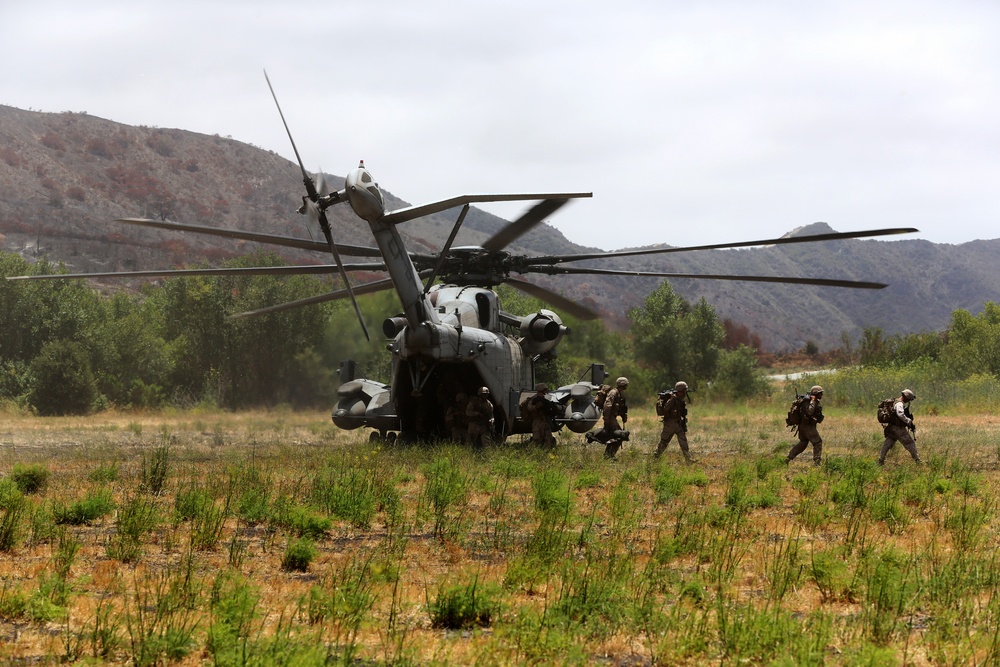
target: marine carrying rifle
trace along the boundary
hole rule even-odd
[[[657,415],[662,417],[661,406],[665,405],[666,401],[673,397],[677,392],[673,389],[668,389],[658,392]],[[686,408],[680,418],[680,422],[683,432],[687,433],[688,427],[688,420]],[[693,403],[691,393],[697,390],[689,388],[686,392],[684,402],[688,404]]]

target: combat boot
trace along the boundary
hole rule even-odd
[[[614,460],[618,451],[619,451],[623,443],[619,440],[610,440],[606,445],[604,456],[604,458],[610,460]]]

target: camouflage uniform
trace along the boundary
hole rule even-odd
[[[818,433],[817,424],[823,421],[822,407],[820,403],[823,393],[823,389],[817,385],[810,389],[810,400],[801,404],[799,409],[800,413],[800,422],[798,426],[799,441],[792,447],[787,456],[786,462],[790,462],[800,454],[811,442],[813,449],[813,459],[815,465],[821,465],[822,439]]]
[[[531,421],[532,429],[532,442],[545,446],[550,447],[555,446],[555,439],[552,432],[552,423],[549,416],[549,402],[546,398],[547,386],[539,383],[536,387],[536,394],[525,399],[519,405],[522,416]]]
[[[657,407],[657,412],[662,415],[663,426],[655,457],[660,457],[667,447],[671,439],[676,435],[681,451],[686,461],[691,462],[686,432],[687,403],[686,405],[687,387],[686,383],[678,382],[674,391],[665,399],[660,397]]]
[[[445,422],[452,441],[458,443],[464,443],[468,432],[468,420],[466,414],[468,403],[468,399],[462,391],[455,395],[455,400],[448,407],[445,416]]]
[[[622,424],[627,422],[627,405],[625,391],[629,383],[628,379],[623,377],[616,380],[616,387],[609,391],[605,400],[602,416],[603,420],[603,436],[607,437],[605,451],[605,458],[614,458],[621,446],[623,439],[616,434],[623,431]],[[623,417],[621,423],[617,420],[619,416]]]
[[[908,403],[916,398],[912,391],[904,390],[901,396],[896,399],[893,405],[893,409],[890,413],[890,420],[884,429],[885,440],[881,449],[878,463],[883,466],[888,453],[893,447],[897,441],[901,443],[916,463],[922,463],[917,450],[915,440],[915,427]]]
[[[489,399],[489,393],[481,393],[469,400],[466,410],[466,416],[468,420],[467,434],[469,443],[476,447],[488,445],[491,437],[494,412],[493,404]]]

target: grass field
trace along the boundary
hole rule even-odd
[[[479,453],[455,446],[379,448],[367,443],[367,433],[336,431],[325,413],[176,413],[39,419],[12,413],[0,417],[0,660],[15,664],[62,662],[152,664],[663,664],[867,665],[996,664],[1000,661],[1000,573],[997,505],[1000,417],[921,416],[916,405],[921,467],[898,445],[883,469],[875,464],[882,436],[872,414],[831,408],[822,427],[825,465],[813,468],[809,449],[788,467],[782,461],[793,440],[783,425],[783,410],[694,405],[689,438],[697,463],[685,466],[674,442],[661,461],[652,458],[660,426],[651,418],[632,417],[632,439],[613,463],[577,435],[562,433],[555,451],[539,451],[515,441]]]

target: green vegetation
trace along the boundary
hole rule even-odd
[[[119,293],[106,297],[81,280],[18,282],[0,281],[0,306],[9,324],[0,331],[0,399],[43,415],[82,414],[108,407],[241,407],[281,405],[327,407],[336,385],[336,369],[343,359],[354,358],[366,376],[388,378],[390,359],[381,340],[367,342],[357,335],[354,312],[343,304],[324,304],[257,318],[233,320],[230,315],[312,295],[330,288],[328,280],[300,277],[280,280],[261,277],[173,278],[134,295]],[[753,334],[730,322],[720,322],[713,307],[703,299],[691,305],[664,282],[629,316],[630,328],[626,336],[607,330],[602,322],[564,318],[572,333],[561,343],[557,359],[539,362],[536,378],[558,385],[578,380],[592,361],[603,362],[611,374],[631,377],[633,404],[642,406],[658,391],[683,378],[699,391],[695,400],[711,402],[766,398],[772,389],[757,367]],[[1000,386],[1000,305],[988,302],[978,316],[956,309],[947,332],[887,336],[878,328],[867,328],[856,342],[845,334],[839,352],[842,371],[824,380],[828,405],[868,406],[908,385],[931,411],[962,405],[986,405],[996,400]],[[0,276],[55,273],[61,269],[43,261],[32,266],[16,255],[0,254]],[[387,291],[358,299],[367,319],[373,321],[398,309],[393,293]],[[507,311],[527,314],[546,305],[501,284],[497,291]],[[280,265],[278,256],[259,253],[227,262],[226,266]],[[360,512],[357,520],[364,523],[365,508],[343,509]]]
[[[160,287],[147,287],[141,294],[104,296],[82,280],[53,280],[16,283],[0,279],[0,311],[4,312],[4,325],[0,330],[0,399],[31,407],[40,414],[84,414],[108,405],[127,407],[156,407],[168,404],[236,407],[280,404],[313,405],[332,394],[331,378],[340,358],[328,359],[323,356],[336,332],[328,330],[335,307],[322,305],[251,320],[231,320],[229,315],[315,294],[330,287],[318,278],[298,277],[281,280],[237,277],[208,279],[188,278],[165,281]],[[44,261],[31,265],[16,255],[0,253],[0,276],[57,274],[61,269]],[[281,265],[277,255],[259,253],[228,262],[229,267]]]
[[[243,429],[221,426],[235,415],[203,412],[163,419],[164,425],[112,430],[94,415],[44,444],[0,451],[0,634],[13,639],[0,648],[0,661],[48,656],[69,662],[164,664],[203,656],[218,664],[397,664],[401,663],[586,664],[598,661],[652,664],[824,664],[991,663],[999,657],[1000,562],[996,556],[999,426],[990,419],[921,416],[923,467],[897,451],[877,466],[878,428],[868,410],[835,407],[823,425],[826,459],[821,467],[781,462],[792,439],[782,427],[783,406],[723,409],[717,405],[694,419],[689,436],[701,463],[687,466],[676,451],[653,460],[658,430],[651,414],[636,413],[634,435],[614,463],[578,438],[562,438],[556,450],[539,451],[513,441],[478,452],[454,446],[377,448],[361,434],[334,431],[324,416],[255,415]],[[45,471],[50,482],[27,494],[13,479],[25,480]],[[165,471],[156,494],[149,489],[155,459]],[[49,421],[23,416],[18,427],[39,427]]]

